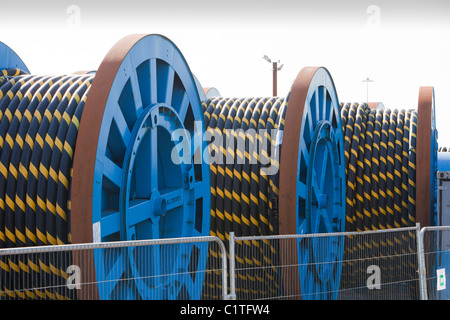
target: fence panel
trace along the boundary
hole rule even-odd
[[[198,237],[196,238],[187,238],[82,244],[4,249],[0,250],[0,299],[53,299],[57,300],[76,299],[150,300],[171,299],[222,299],[226,298],[227,276],[226,252],[223,243],[217,237]]]
[[[450,298],[449,278],[450,270],[450,226],[442,226],[440,227],[423,227],[420,233],[420,238],[423,250],[422,257],[424,263],[423,272],[422,270],[423,279],[422,298],[428,300],[449,300]]]
[[[362,299],[366,300],[379,299],[391,299],[406,300],[419,298],[419,282],[417,248],[418,227],[412,227],[376,231],[299,235],[250,237],[231,237],[230,246],[234,246],[235,255],[230,255],[230,285],[231,295],[237,299],[334,299],[347,300]]]
[[[450,227],[425,227],[420,232],[418,227],[359,232],[252,237],[236,237],[231,233],[229,253],[225,251],[224,243],[215,237],[169,239],[4,249],[0,249],[0,299],[226,299],[230,297],[238,299],[329,299],[348,300],[358,299],[371,300],[376,299],[403,300],[430,299],[449,300],[450,292],[447,283],[450,266]],[[230,274],[227,268],[227,253],[230,260]]]

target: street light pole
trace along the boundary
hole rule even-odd
[[[362,80],[362,82],[366,82],[367,86],[366,101],[368,105],[368,98],[369,86],[369,82],[373,82],[373,80],[370,80],[368,76],[366,79]]]
[[[277,95],[277,67],[277,62],[273,62],[273,96],[276,97]]]
[[[265,60],[272,64],[273,70],[273,95],[274,97],[277,96],[277,72],[281,70],[283,66],[283,64],[280,66],[278,66],[279,60],[277,62],[273,61],[266,55],[264,55],[263,58]]]

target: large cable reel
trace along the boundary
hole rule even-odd
[[[165,37],[158,35],[133,35],[123,39],[112,48],[94,75],[89,75],[92,84],[83,96],[83,112],[69,122],[76,130],[76,147],[72,144],[72,150],[64,145],[64,150],[73,152],[73,174],[71,179],[71,165],[62,180],[56,175],[55,180],[63,183],[69,192],[65,194],[65,210],[58,208],[56,217],[67,231],[59,239],[58,244],[151,239],[209,235],[209,168],[193,162],[175,165],[177,154],[172,152],[175,145],[171,138],[173,132],[186,132],[183,138],[194,155],[196,151],[191,140],[196,130],[203,132],[203,119],[196,84],[184,58],[176,46]],[[154,264],[152,268],[145,268],[148,263],[136,247],[117,251],[95,250],[90,260],[96,262],[81,273],[83,282],[97,282],[98,297],[102,299],[165,299],[182,298],[199,299],[203,280],[201,272],[194,280],[187,272],[179,272],[194,260],[193,271],[204,269],[206,261],[206,250],[192,245],[180,246],[171,259],[163,259],[159,246],[152,248],[151,255]],[[27,71],[20,59],[7,46],[0,44],[0,69],[18,68]],[[158,282],[146,281],[150,276],[168,272],[180,274]],[[65,298],[64,292],[48,293],[37,292],[40,298]],[[55,142],[56,147],[46,152],[51,154],[61,146]],[[84,298],[83,290],[76,298]],[[135,280],[129,281],[120,281],[128,277]],[[195,148],[204,148],[200,142]],[[31,291],[29,298],[35,297]]]
[[[343,232],[345,227],[345,178],[343,136],[337,95],[332,78],[325,68],[305,68],[299,74],[292,87],[286,117],[286,122],[283,137],[283,144],[289,146],[282,149],[280,167],[280,234],[303,234]],[[332,237],[330,238],[299,239],[296,250],[286,257],[288,262],[297,257],[299,269],[300,288],[288,287],[292,291],[300,291],[304,299],[336,299],[340,281],[342,259],[344,246],[343,237]],[[292,172],[296,172],[295,179],[292,178]]]
[[[204,106],[206,129],[224,140],[218,144],[210,143],[211,154],[220,154],[219,161],[211,164],[211,234],[217,236],[227,243],[231,231],[240,236],[342,232],[345,226],[345,180],[343,138],[338,99],[332,78],[324,67],[316,68],[305,68],[301,70],[286,98],[230,98],[218,97],[206,100]],[[245,264],[250,269],[252,265],[268,270],[259,275],[251,272],[240,276],[236,289],[239,299],[267,297],[268,292],[294,298],[313,299],[335,299],[339,285],[343,252],[343,241],[341,237],[310,239],[306,237],[298,239],[295,245],[282,240],[274,243],[262,243],[264,253],[258,254],[254,251],[251,256],[237,256],[237,269]],[[267,138],[266,144],[274,146],[263,152],[256,152],[255,142],[262,143]],[[277,263],[295,267],[276,269]],[[277,169],[270,173],[270,164]],[[276,133],[270,134],[272,128]]]
[[[74,174],[80,169],[80,177],[92,177],[87,180],[74,180],[73,190],[80,190],[72,195],[79,200],[80,209],[72,203],[72,208],[84,212],[93,212],[93,224],[105,222],[106,228],[102,226],[101,237],[110,239],[113,234],[119,232],[122,240],[174,237],[190,237],[208,234],[209,213],[208,209],[209,191],[208,171],[200,165],[185,165],[175,166],[170,156],[174,145],[170,135],[177,129],[185,129],[194,135],[194,121],[202,121],[199,99],[194,80],[179,50],[168,40],[161,36],[138,36],[127,38],[118,43],[105,58],[95,77],[111,87],[110,91],[92,89],[87,104],[91,103],[97,108],[87,109],[85,127],[92,128],[91,120],[98,116],[98,105],[105,105],[104,117],[101,124],[96,121],[99,139],[97,146],[86,145],[82,156],[87,158],[74,161]],[[155,274],[188,265],[183,259],[189,259],[193,253],[193,246],[184,246],[185,252],[179,252],[177,258],[181,261],[164,261],[156,251],[152,256],[162,264],[156,268]],[[186,288],[168,288],[166,292],[148,289],[159,285],[139,282],[138,287],[141,298],[147,298],[146,291],[161,293],[153,298],[175,297]],[[116,208],[110,207],[111,201],[101,204],[96,201],[86,201],[84,197],[90,197],[89,188],[97,190],[94,194],[110,193],[117,197]],[[145,278],[150,271],[144,267],[148,262],[131,260],[130,265],[133,273]],[[122,158],[124,169],[111,164],[109,152]],[[185,285],[195,290],[187,295],[196,299],[202,282],[199,276],[197,285]],[[80,132],[79,140],[90,144],[93,136],[86,130],[84,135]],[[117,134],[122,137],[122,142],[115,146],[107,143],[114,141]],[[173,285],[189,281],[189,275],[180,281],[172,281]],[[90,226],[82,227],[83,219],[80,215],[80,234]],[[104,265],[105,277],[114,265]],[[111,229],[110,225],[117,226],[115,219],[121,221],[119,229]],[[197,265],[200,269],[205,260],[201,259]],[[110,210],[114,210],[116,217],[111,217]],[[92,203],[92,209],[83,207]],[[196,152],[192,143],[192,156]],[[95,181],[88,186],[85,181]],[[116,56],[120,49],[122,55]],[[117,190],[113,185],[122,187]],[[103,268],[96,267],[97,272]],[[126,173],[126,168],[132,169]]]
[[[417,221],[422,226],[435,225],[436,207],[436,177],[438,162],[438,150],[433,87],[420,87],[417,107],[411,109],[386,107],[382,104],[352,103],[342,104],[341,113],[345,135],[345,144],[347,178],[348,222],[347,231],[358,231],[405,226],[414,226]],[[403,223],[397,218],[385,225],[378,225],[379,221],[371,221],[372,217],[380,215],[380,219],[386,219],[386,210],[388,214],[403,216]],[[378,192],[382,201],[391,196],[390,203],[382,206],[378,204]],[[356,192],[366,202],[357,208],[358,200],[355,196]],[[387,186],[382,189],[378,185],[383,183]],[[390,194],[386,194],[386,189],[391,190]],[[380,214],[377,213],[380,207]],[[360,178],[359,182],[356,177]]]
[[[408,227],[413,227],[418,223],[422,226],[436,225],[436,177],[438,162],[437,133],[435,120],[434,87],[420,87],[417,107],[409,109],[387,107],[380,103],[348,103],[342,104],[341,114],[345,139],[346,187],[346,231],[364,231]],[[417,262],[413,255],[416,251],[416,232],[409,232],[408,235],[393,235],[393,243],[375,235],[359,244],[349,240],[344,258],[348,263],[345,269],[345,281],[342,286],[357,287],[365,283],[367,267],[372,261],[358,261],[361,255],[369,256],[373,252],[381,256],[394,255],[398,252],[409,253],[411,257],[397,258],[395,273],[383,266],[382,271],[383,277],[386,281],[395,274],[398,282],[405,280],[410,281],[411,297],[417,297],[418,287],[412,280],[416,278]]]

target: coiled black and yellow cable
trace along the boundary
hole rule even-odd
[[[398,228],[414,226],[416,222],[415,211],[415,162],[417,115],[417,110],[378,109],[370,108],[367,104],[347,103],[341,105],[341,114],[345,136],[345,154],[347,185],[346,192],[346,231],[363,231]],[[387,280],[399,279],[401,270],[408,270],[409,277],[413,277],[414,262],[410,259],[403,259],[397,262],[393,257],[401,257],[412,253],[415,249],[415,235],[409,232],[409,237],[405,234],[394,234],[392,238],[373,237],[364,239],[349,237],[345,251],[344,280],[344,286],[352,286],[363,283],[367,279],[366,272],[367,266],[357,261],[367,259],[376,255],[382,257],[388,255],[393,256],[380,262],[384,275]],[[349,270],[356,267],[359,271],[354,273]]]
[[[1,111],[0,134],[1,157],[0,162],[0,244],[2,248],[65,244],[71,243],[69,220],[70,210],[70,187],[72,159],[75,146],[76,136],[85,100],[94,75],[82,75],[46,77],[29,75],[20,70],[3,69],[0,78],[0,107]],[[63,284],[67,278],[66,269],[71,260],[70,254],[66,253],[30,255],[26,257],[13,257],[1,260],[2,277],[0,285],[6,297],[18,299],[70,299],[75,297]]]
[[[276,173],[279,165],[274,152],[278,152],[275,135],[284,116],[280,112],[285,104],[283,98],[216,98],[205,101],[203,105],[206,128],[213,140],[209,146],[212,159],[210,164],[212,201],[211,202],[211,235],[215,235],[222,239],[228,249],[229,235],[232,230],[238,236],[276,235],[277,227],[274,222],[278,220],[275,212],[278,192],[278,180],[276,174],[266,174],[271,170]],[[250,299],[272,296],[280,289],[278,270],[275,266],[277,252],[276,244],[266,241],[236,242],[236,260],[237,278],[236,292],[239,298]],[[221,282],[207,277],[205,286],[211,288]],[[209,261],[213,264],[212,260],[218,258],[218,253],[210,250]],[[269,168],[272,164],[275,168]]]

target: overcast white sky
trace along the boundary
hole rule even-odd
[[[272,92],[272,80],[271,65],[261,58],[265,54],[285,65],[278,75],[278,94],[284,97],[299,71],[305,66],[324,66],[329,70],[334,80],[340,102],[366,101],[366,84],[360,81],[368,77],[375,81],[369,86],[369,100],[383,102],[388,108],[416,108],[420,86],[435,86],[437,124],[440,146],[450,146],[450,0],[408,1],[352,1],[232,0],[218,2],[205,0],[109,1],[13,1],[2,5],[2,25],[0,29],[0,40],[11,47],[19,54],[33,74],[61,74],[81,70],[96,70],[109,49],[121,38],[132,33],[160,33],[171,39],[181,50],[191,69],[204,87],[216,87],[223,96],[247,97],[254,96],[270,96]]]

